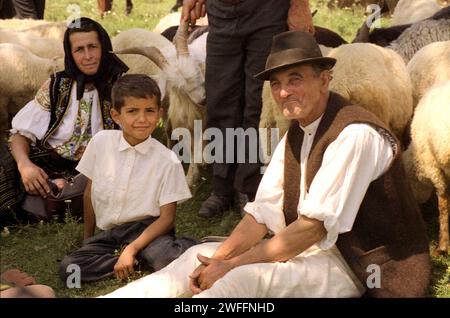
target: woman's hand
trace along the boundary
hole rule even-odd
[[[50,188],[48,184],[48,176],[43,169],[37,166],[30,161],[24,164],[17,166],[22,179],[26,192],[36,195],[40,195],[45,198],[50,192]]]

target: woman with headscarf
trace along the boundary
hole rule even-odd
[[[41,87],[33,100],[26,104],[12,120],[12,125],[10,143],[11,152],[16,162],[23,186],[27,193],[45,198],[50,194],[52,184],[50,180],[61,190],[67,183],[68,179],[76,174],[75,168],[92,136],[100,130],[116,128],[110,116],[111,100],[111,88],[116,79],[129,69],[117,56],[112,53],[112,46],[108,34],[100,24],[88,18],[83,17],[72,22],[67,29],[64,36],[65,64],[65,69],[53,75]]]

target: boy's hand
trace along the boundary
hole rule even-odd
[[[138,252],[131,246],[133,245],[128,245],[123,251],[114,267],[114,269],[115,275],[117,279],[125,279],[134,273],[134,269],[135,261],[136,261],[135,256]]]

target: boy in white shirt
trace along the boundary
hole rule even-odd
[[[197,242],[184,238],[176,240],[174,236],[175,215],[177,202],[192,197],[185,179],[181,163],[173,152],[151,137],[161,115],[161,93],[156,83],[149,76],[135,74],[123,76],[114,85],[112,91],[113,108],[111,112],[112,119],[123,129],[101,131],[93,137],[76,169],[89,179],[84,196],[84,241],[82,247],[64,258],[59,267],[60,278],[65,281],[72,272],[68,266],[74,263],[80,267],[82,281],[92,281],[113,275],[120,279],[126,278],[133,273],[136,262],[142,260],[156,271],[168,264]],[[94,236],[95,225],[104,231]],[[116,255],[116,251],[120,251],[120,256]]]

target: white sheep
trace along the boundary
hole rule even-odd
[[[406,65],[415,53],[425,46],[431,43],[441,41],[446,41],[450,40],[450,19],[444,19],[435,20],[431,19],[425,20],[415,23],[404,31],[401,34],[397,39],[390,43],[388,47],[397,52],[402,57]]]
[[[450,80],[450,41],[442,41],[440,42],[436,42],[429,44],[418,51],[409,62],[407,65],[407,69],[411,79],[413,99],[413,106],[415,107],[428,89],[438,83]]]
[[[405,168],[411,181],[412,187],[417,200],[421,203],[425,202],[430,196],[434,187],[436,191],[438,199],[440,232],[439,230],[439,242],[436,253],[449,253],[449,222],[448,215],[450,207],[450,87],[450,81],[446,81],[430,88],[420,101],[415,111],[411,126],[411,136],[412,140],[408,150],[404,152],[403,156],[405,163]]]
[[[392,131],[401,140],[404,130],[412,115],[412,99],[410,79],[405,66],[399,55],[392,51],[372,44],[360,43],[355,43],[341,46],[332,50],[327,56],[336,58],[337,62],[333,70],[333,79],[330,84],[330,90],[335,91],[352,102],[360,105],[377,115]]]
[[[36,35],[45,38],[53,39],[62,42],[64,38],[65,31],[67,30],[67,24],[63,22],[51,22],[44,24],[35,26],[21,30],[21,32],[24,32]]]
[[[163,33],[162,32],[170,27],[179,25],[180,23],[181,16],[181,12],[174,12],[167,15],[160,19],[160,20],[156,26],[153,30],[153,32],[159,33]],[[196,25],[203,26],[204,26],[208,25],[208,21],[207,16],[206,16],[196,20]]]
[[[401,139],[405,129],[412,115],[412,99],[410,79],[405,66],[400,56],[391,50],[367,43],[354,43],[340,46],[331,50],[328,56],[336,58],[337,62],[333,70],[333,78],[330,84],[330,90],[338,93],[351,102],[367,109],[376,115]],[[260,124],[261,128],[279,127],[281,136],[285,133],[289,125],[271,96],[270,87],[267,82],[263,89],[263,105]],[[267,145],[262,140],[263,146]]]
[[[440,5],[433,0],[400,0],[396,6],[393,14],[391,24],[392,26],[397,25],[408,24],[412,23],[428,18],[441,9]]]
[[[42,25],[47,24],[50,22],[48,21],[43,20],[27,19],[16,19],[12,18],[14,19],[0,19],[0,28],[5,28],[10,29],[21,30],[28,29],[28,28]]]
[[[13,31],[9,30],[7,31],[0,29],[0,43],[14,43],[22,46],[26,48],[36,55],[41,57],[50,58],[64,57],[64,51],[62,42],[54,39],[48,38],[43,38],[39,36],[32,34],[24,32]]]
[[[334,47],[328,47],[324,45],[320,44],[319,43],[319,47],[323,56],[327,56],[333,48]]]
[[[158,48],[166,60],[176,63],[177,59],[177,53],[174,44],[158,33],[139,28],[135,28],[121,32],[111,40],[114,51],[120,51],[126,49],[144,46],[150,46]],[[136,73],[149,75],[158,81],[163,97],[169,85],[181,87],[184,85],[184,79],[177,74],[177,71],[165,72],[161,72],[161,68],[156,65],[152,60],[142,55],[130,54],[124,54],[119,57],[126,63],[129,68],[128,74]],[[198,65],[204,65],[206,57],[206,41],[207,33],[205,33],[188,46],[190,55],[188,56]],[[167,84],[168,77],[171,78]],[[180,83],[173,84],[178,81]]]
[[[158,33],[138,31],[133,31],[135,35],[139,33],[143,36],[136,42],[123,40],[119,46],[119,39],[113,39],[113,46],[116,53],[121,54],[140,54],[151,60],[153,64],[146,64],[138,59],[143,57],[137,57],[132,61],[123,55],[123,59],[130,67],[130,71],[154,76],[158,81],[162,91],[166,91],[171,103],[167,112],[169,132],[170,137],[170,130],[178,128],[187,128],[190,132],[190,136],[194,136],[194,120],[201,120],[204,126],[205,112],[204,101],[205,97],[204,78],[204,67],[206,52],[206,33],[187,46],[187,24],[182,24],[179,29],[174,39],[174,45]],[[199,177],[199,170],[198,163],[190,162],[187,178],[188,183],[191,187],[196,184]],[[138,43],[140,47],[131,47]],[[162,47],[155,47],[159,42]],[[158,70],[155,72],[155,64]]]
[[[0,18],[0,29],[7,30],[13,30],[30,34],[33,34],[41,37],[54,39],[59,41],[62,43],[65,32],[67,28],[67,24],[64,22],[53,22],[41,20],[23,19],[13,19],[1,20]]]
[[[32,99],[42,84],[48,79],[51,74],[64,68],[63,59],[49,59],[40,57],[35,55],[25,48],[16,44],[6,43],[0,45],[0,77],[0,127],[5,130],[8,126],[8,118],[15,114],[25,103]]]
[[[132,29],[126,30],[121,32],[116,36],[111,39],[112,45],[114,50],[117,51],[134,47],[145,46],[154,46],[165,52],[171,50],[172,50],[171,55],[176,56],[175,50],[172,43],[162,36],[160,34],[143,29],[137,28]],[[137,73],[151,75],[159,74],[160,70],[151,60],[140,55],[131,54],[131,55],[126,54],[119,56],[127,65],[130,68],[128,72],[130,74]]]

